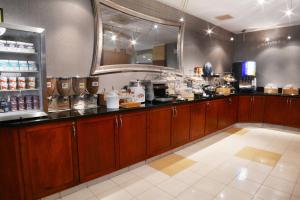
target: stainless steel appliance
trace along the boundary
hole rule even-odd
[[[168,95],[167,90],[168,90],[168,86],[167,81],[163,80],[156,80],[152,81],[154,97],[154,100],[160,102],[169,102],[174,100],[174,97]]]
[[[47,108],[46,100],[47,96],[46,91],[45,46],[44,28],[39,28],[1,23],[0,28],[2,34],[0,38],[0,121],[14,120],[46,116]]]

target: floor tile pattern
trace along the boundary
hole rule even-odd
[[[282,129],[282,127],[275,126],[239,124],[232,128],[203,139],[171,154],[148,164],[144,164],[134,168],[123,169],[121,174],[119,173],[113,177],[104,177],[57,194],[48,197],[43,199],[52,200],[56,199],[65,200],[159,200],[221,200],[300,200],[300,134],[299,130],[289,129]]]

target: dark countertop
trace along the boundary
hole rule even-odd
[[[167,106],[168,106],[193,103],[210,100],[221,99],[229,96],[213,96],[215,97],[204,97],[200,99],[196,100],[188,101],[178,101],[163,103],[147,103],[141,106],[142,107],[124,109],[126,108],[114,109],[108,109],[105,107],[100,107],[92,109],[80,110],[74,110],[64,111],[53,113],[49,113],[47,117],[30,119],[16,120],[14,121],[0,122],[0,127],[14,127],[30,125],[51,122],[66,120],[72,120],[80,118],[97,116],[110,114],[119,113],[129,112],[142,110]],[[300,95],[293,96],[278,94],[267,94],[260,92],[251,93],[251,94],[247,93],[235,94],[230,96],[234,96],[241,95],[239,96],[249,95],[253,95],[274,96],[284,96],[289,97],[300,98]]]

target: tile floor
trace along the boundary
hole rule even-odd
[[[276,126],[261,125],[261,126],[250,126],[243,124],[220,132],[195,143],[162,158],[137,167],[133,167],[123,170],[123,173],[113,177],[103,178],[91,182],[46,198],[45,199],[78,200],[192,200],[215,200],[219,199],[238,200],[293,200],[300,199],[300,134],[299,130],[290,129],[292,130],[280,129]]]

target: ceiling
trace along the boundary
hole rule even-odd
[[[257,2],[260,0],[188,0],[188,3],[184,11],[187,13],[210,22],[234,33],[239,33],[243,30],[250,31],[260,30],[273,28],[286,26],[299,25],[300,23],[300,0],[293,0],[293,15],[289,17],[285,15],[285,11],[289,8],[291,0],[265,0],[265,3],[262,5]],[[156,0],[165,4],[178,9],[182,10],[183,0]],[[227,14],[231,15],[234,18],[222,21],[215,18],[218,16],[222,16]]]

